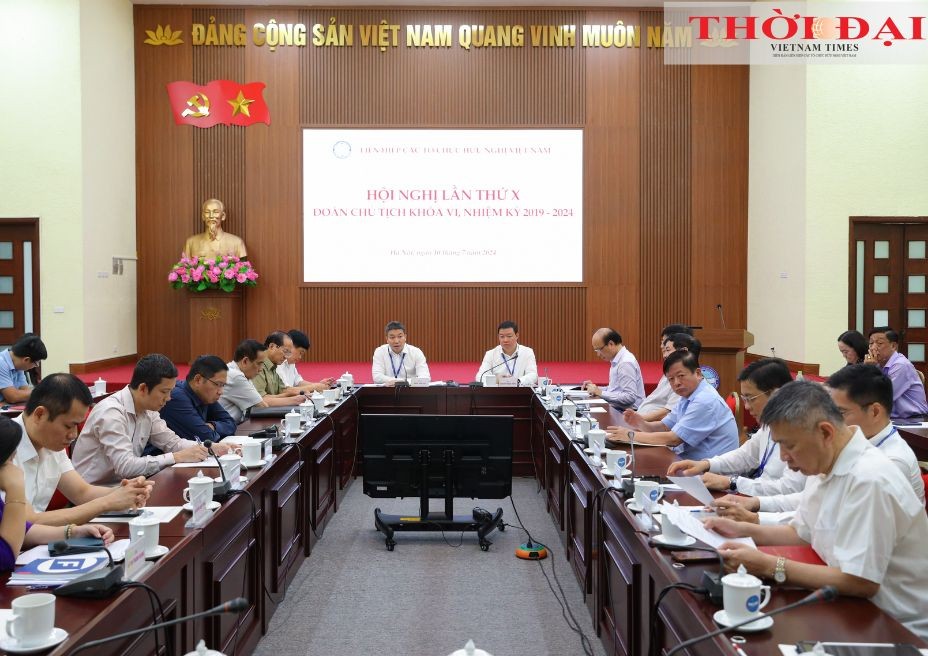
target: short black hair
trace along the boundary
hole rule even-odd
[[[684,333],[675,333],[667,337],[666,341],[670,341],[675,350],[686,350],[692,353],[696,356],[697,360],[701,352],[701,342],[690,334]]]
[[[46,347],[38,335],[31,333],[25,333],[12,345],[11,350],[14,355],[21,358],[29,358],[31,361],[36,362],[46,359],[48,355]]]
[[[49,419],[53,420],[64,413],[69,412],[74,401],[89,408],[94,401],[88,385],[72,374],[66,373],[54,373],[46,377],[33,389],[27,402],[24,412],[25,416],[31,416],[38,407],[42,406],[48,411]]]
[[[888,326],[883,326],[881,327],[875,327],[871,329],[868,333],[868,337],[870,337],[876,333],[884,333],[888,341],[892,343],[899,343],[899,335],[895,330]]]
[[[497,332],[506,329],[511,328],[516,333],[520,332],[518,326],[515,321],[507,320],[502,322],[498,325]]]
[[[680,363],[691,372],[695,372],[699,367],[698,359],[696,355],[689,351],[678,350],[671,353],[663,362],[663,372],[665,376],[670,368],[675,364]]]
[[[176,379],[179,373],[171,360],[164,355],[157,353],[152,353],[144,356],[136,363],[129,386],[133,389],[138,389],[141,384],[145,384],[150,391],[159,384],[162,379]]]
[[[843,417],[830,395],[820,383],[804,380],[791,382],[781,387],[767,402],[760,418],[761,424],[773,427],[777,424],[783,424],[801,427],[806,430],[813,430],[821,421],[826,421],[837,427],[846,426]]]
[[[852,402],[862,407],[877,403],[881,405],[886,409],[887,415],[891,413],[893,405],[893,388],[891,379],[884,374],[878,367],[870,364],[854,364],[842,368],[830,376],[827,382],[827,386],[835,390],[844,391]]]
[[[266,351],[266,347],[259,341],[252,339],[244,339],[236,348],[233,357],[234,362],[239,362],[248,357],[252,361],[256,360],[260,352]]]
[[[309,338],[307,334],[297,329],[292,329],[288,331],[288,333],[295,347],[309,350],[311,346]]]
[[[601,332],[602,334],[603,345],[605,346],[612,342],[616,344],[622,344],[622,338],[620,334],[615,329],[609,328],[603,328],[596,332]]]
[[[868,350],[868,340],[859,332],[855,330],[849,330],[844,332],[838,337],[838,341],[852,348],[857,353],[857,362],[863,362]]]
[[[0,416],[0,466],[5,464],[16,450],[22,438],[22,429],[18,423],[5,416]]]
[[[687,325],[678,323],[673,323],[663,327],[661,334],[661,342],[665,341],[674,334],[681,333],[691,336],[694,334],[692,328]]]
[[[779,358],[765,357],[749,363],[739,374],[738,381],[751,381],[761,392],[771,392],[792,381],[792,376],[785,361]]]
[[[272,344],[281,347],[284,345],[285,341],[289,336],[286,332],[278,330],[269,334],[264,341],[264,346],[266,350]]]
[[[403,323],[398,321],[391,321],[386,324],[385,329],[385,334],[391,331],[396,330],[402,330],[405,334],[406,329]]]
[[[192,363],[189,371],[186,377],[186,382],[191,382],[197,374],[205,378],[211,378],[216,374],[223,371],[228,371],[228,366],[222,359],[214,355],[201,355]]]

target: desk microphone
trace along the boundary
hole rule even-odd
[[[115,565],[111,552],[104,545],[91,549],[95,551],[106,551],[109,561],[107,568],[96,570],[80,576],[67,583],[56,588],[52,591],[56,596],[101,599],[108,597],[118,591],[123,586],[124,570],[122,565]],[[62,549],[68,548],[68,542],[64,539],[49,544],[50,552],[54,549],[60,553]],[[72,547],[70,553],[79,553],[83,551],[83,547]],[[80,549],[80,552],[73,549]]]
[[[825,586],[816,590],[802,599],[793,603],[766,613],[759,614],[730,626],[724,627],[681,643],[666,652],[665,656],[670,656],[688,647],[707,639],[730,631],[764,618],[769,617],[802,606],[823,601],[832,601],[838,597],[838,590],[833,586]]]
[[[101,645],[110,642],[118,640],[197,619],[214,615],[229,613],[239,613],[250,607],[247,599],[240,597],[228,601],[209,610],[158,623],[139,629],[124,632],[82,644],[70,652],[71,656],[78,653]]]
[[[721,303],[720,303],[715,306],[718,311],[723,329],[726,329],[726,325],[723,312],[723,307]]]
[[[478,374],[477,380],[469,384],[472,387],[482,387],[483,383],[482,379],[484,375],[490,373],[500,366],[507,363],[515,362],[519,355],[517,350],[515,354],[508,361],[504,360]]]
[[[227,500],[231,491],[231,482],[227,479],[221,462],[215,453],[212,448],[213,442],[210,440],[206,440],[202,443],[208,452],[216,461],[219,466],[220,474],[222,480],[221,483],[213,482],[213,500],[221,502]]]

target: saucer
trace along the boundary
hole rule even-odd
[[[637,503],[634,499],[630,499],[625,501],[626,507],[630,510],[637,513],[643,512],[643,510]],[[655,507],[651,514],[660,514],[661,510],[659,504],[655,504]]]
[[[607,465],[603,464],[601,468],[601,472],[604,476],[609,477],[614,477],[614,470],[608,469]],[[622,477],[629,476],[633,473],[628,469],[623,469],[621,473]]]
[[[691,536],[685,535],[683,540],[678,542],[669,540],[662,534],[658,534],[651,537],[654,541],[666,546],[688,546],[695,544],[696,540]]]
[[[145,555],[145,560],[156,560],[167,554],[169,552],[169,548],[167,546],[159,545],[155,548],[154,553],[149,555]]]
[[[69,634],[61,628],[55,627],[49,637],[41,643],[27,647],[20,646],[19,641],[14,638],[8,636],[0,639],[0,649],[12,654],[30,654],[45,651],[67,639]]]
[[[217,501],[210,501],[207,506],[207,510],[215,510],[217,509],[222,505]],[[183,505],[183,509],[188,511],[193,512],[193,505],[189,502]]]
[[[267,460],[261,459],[256,464],[248,465],[243,462],[241,465],[247,469],[258,468],[265,466],[267,464]],[[241,477],[244,478],[246,477]]]
[[[773,617],[765,617],[741,626],[737,630],[743,632],[756,632],[763,631],[770,628],[774,622]],[[713,616],[715,622],[724,627],[729,627],[736,623],[730,621],[725,609],[716,612]]]
[[[246,476],[242,475],[240,475],[239,480],[240,483],[244,483],[248,481],[249,480]],[[220,476],[221,477],[214,477],[214,481],[218,483],[222,483],[224,479]]]

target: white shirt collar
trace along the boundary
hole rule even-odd
[[[861,455],[869,446],[867,441],[859,427],[853,426],[855,431],[851,438],[838,455],[830,473],[823,476],[823,480],[828,480],[834,476],[840,476],[848,474],[855,463]]]
[[[625,349],[624,345],[619,345],[619,349],[616,354],[613,358],[611,362],[616,363],[622,360]]]
[[[39,455],[35,445],[29,437],[24,421],[25,414],[22,414],[12,420],[21,426],[23,432],[22,439],[17,449],[20,465],[34,459],[38,459]]]
[[[874,445],[882,439],[886,437],[893,431],[894,427],[892,423],[888,422],[886,426],[880,431],[876,434],[867,440]]]
[[[389,344],[386,345],[388,354],[391,358],[395,356],[400,358],[404,354],[408,354],[409,345],[406,343],[400,353],[394,352]]]

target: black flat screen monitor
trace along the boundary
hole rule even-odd
[[[451,496],[464,498],[499,499],[510,496],[512,484],[512,450],[513,416],[365,414],[361,416],[363,479],[363,490],[369,497],[380,498],[421,497],[422,473],[420,468],[421,452],[428,451],[428,498],[445,498],[449,469],[445,459],[450,457]]]

